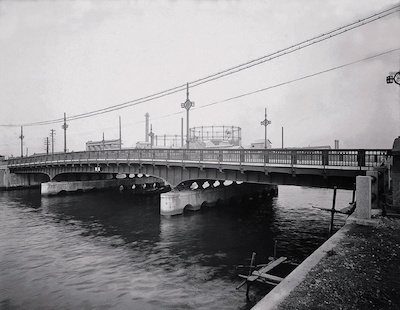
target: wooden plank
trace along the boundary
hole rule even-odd
[[[278,286],[276,285],[280,284],[275,282],[269,281],[263,278],[259,278],[257,281],[263,284],[267,284],[275,286]]]
[[[281,257],[271,262],[266,266],[257,271],[253,271],[249,276],[240,275],[238,276],[247,280],[247,282],[253,282],[257,280],[260,276],[266,280],[274,281],[279,283],[284,279],[282,278],[267,274],[267,272],[271,270],[287,259],[287,257]]]
[[[286,260],[287,260],[287,257],[281,257],[271,262],[266,266],[257,271],[259,273],[266,273],[274,268]],[[254,275],[254,272],[253,273]]]
[[[283,278],[273,275],[265,273],[260,273],[259,276],[260,277],[264,278],[271,281],[278,282],[278,283],[282,281],[285,278]]]

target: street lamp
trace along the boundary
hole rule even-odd
[[[147,135],[150,137],[150,141],[151,145],[150,143],[151,148],[153,148],[154,140],[154,135],[155,135],[152,130],[152,125],[150,125],[150,133]]]
[[[394,82],[395,83],[399,85],[400,85],[400,71],[396,73],[389,73],[392,75],[387,76],[386,79],[387,84],[390,84]]]
[[[190,108],[195,106],[195,103],[190,101],[189,98],[189,83],[187,83],[187,98],[185,102],[183,103],[181,103],[181,107],[186,109],[187,113],[187,122],[186,139],[187,149],[189,149],[190,134],[189,131],[189,112]]]
[[[64,113],[64,123],[61,127],[64,131],[64,153],[68,152],[67,151],[67,146],[66,135],[66,131],[68,127],[67,123],[66,122],[66,113]]]
[[[389,74],[390,75],[386,77],[386,80],[387,84],[392,84],[394,82],[396,84],[400,86],[400,71],[399,71],[395,73],[394,72],[390,72]]]
[[[267,118],[267,108],[265,108],[265,117],[263,121],[261,121],[261,126],[262,124],[265,128],[265,138],[264,147],[265,149],[269,148],[267,146],[267,127],[270,123],[271,125],[271,120],[270,122]]]

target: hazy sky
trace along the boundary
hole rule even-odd
[[[64,111],[68,117],[124,103],[181,85],[275,52],[399,5],[400,1],[384,0],[322,1],[318,0],[296,1],[189,1],[0,1],[0,125],[19,125],[62,118]],[[340,140],[340,148],[391,148],[394,138],[400,134],[400,86],[386,84],[386,75],[400,69],[400,50],[291,83],[287,82],[400,48],[400,12],[392,14],[329,39],[253,67],[190,89],[190,98],[197,105],[190,112],[190,126],[241,126],[244,146],[264,137],[264,128],[260,125],[266,107],[272,124],[268,126],[268,136],[274,147],[281,147],[281,128],[284,127],[286,147],[333,145],[335,139]],[[109,113],[68,122],[67,146],[70,151],[84,150],[86,141],[102,140],[103,131],[106,139],[118,139],[118,115],[122,118],[123,145],[129,147],[144,139],[144,114],[148,111],[155,134],[180,134],[181,118],[186,116],[180,104],[186,100],[186,90],[178,93]],[[44,141],[51,129],[56,129],[56,151],[63,151],[62,122],[43,126],[24,126],[24,151],[28,148],[29,154],[45,152]],[[20,128],[0,126],[0,155],[20,155]],[[233,100],[215,103],[264,88],[270,89]]]

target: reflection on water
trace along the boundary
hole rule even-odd
[[[252,290],[251,301],[247,303],[244,290],[234,290],[240,281],[234,266],[243,263],[253,251],[257,253],[257,263],[265,263],[268,257],[273,255],[274,240],[278,240],[277,254],[299,262],[305,258],[327,238],[330,214],[311,207],[331,207],[332,190],[281,186],[278,197],[246,205],[216,207],[173,217],[160,217],[159,212],[159,198],[134,196],[117,192],[100,192],[69,196],[41,197],[36,190],[0,192],[0,309],[248,309],[268,291],[267,287]],[[345,207],[351,198],[351,191],[338,191],[337,207]],[[340,215],[336,223],[338,229],[343,224],[345,217]]]

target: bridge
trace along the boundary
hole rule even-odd
[[[141,173],[161,178],[174,187],[184,182],[196,180],[228,180],[258,183],[303,185],[321,187],[331,187],[336,186],[340,188],[352,189],[356,176],[363,175],[368,171],[380,166],[390,157],[391,150],[387,149],[239,149],[186,149],[158,148],[156,149],[128,149],[64,153],[13,158],[8,159],[8,167],[12,173],[21,174],[35,174],[39,173],[47,175],[49,180],[61,180],[67,176],[72,181],[71,176],[82,174],[94,175],[103,173],[114,174],[136,174]]]
[[[75,190],[94,183],[101,187],[106,187],[107,182],[117,181],[129,186],[131,176],[143,175],[155,182],[160,179],[177,190],[161,195],[160,213],[164,215],[181,214],[185,208],[197,210],[206,202],[238,196],[269,191],[273,189],[270,184],[283,184],[352,189],[357,180],[357,209],[363,218],[369,218],[373,195],[378,196],[379,187],[387,188],[388,182],[387,171],[387,162],[393,161],[393,170],[392,175],[394,198],[394,206],[398,203],[399,154],[400,138],[395,140],[393,149],[183,149],[165,148],[108,150],[50,154],[46,155],[40,154],[27,157],[9,158],[7,168],[11,174],[22,176],[41,175],[42,194],[56,193],[66,189],[73,184]],[[233,186],[225,185],[224,180],[235,181]],[[382,179],[377,170],[381,170]],[[361,197],[365,200],[361,206]],[[110,177],[115,180],[105,180]],[[373,180],[380,180],[379,184]]]

